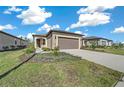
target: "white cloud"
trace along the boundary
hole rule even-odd
[[[86,33],[81,32],[83,31],[75,31],[75,33],[85,35],[83,36],[88,36],[88,34]]]
[[[79,34],[83,34],[82,33],[81,31],[75,31],[75,33]]]
[[[18,35],[17,37],[24,39],[26,39],[26,36],[22,35]]]
[[[67,27],[65,30],[65,31],[69,31],[70,29],[70,27]]]
[[[121,27],[115,28],[115,30],[111,33],[124,33],[124,27],[122,25]]]
[[[24,39],[27,39],[31,41],[29,42],[33,42],[33,36],[31,36],[36,34],[34,33],[29,33],[26,35],[18,35],[17,37]]]
[[[51,30],[56,29],[60,29],[60,26],[58,24],[54,25],[50,26],[52,25],[45,24],[39,28],[38,28],[37,32],[38,30],[38,32],[44,30],[48,32]]]
[[[80,14],[79,19],[80,20],[76,23],[71,25],[70,28],[74,28],[86,26],[95,26],[109,23],[110,21],[110,16],[108,14],[102,13],[96,13],[96,12],[92,14]]]
[[[89,29],[84,30],[87,32],[88,30]]]
[[[0,25],[0,30],[6,30],[4,29],[11,30],[16,29],[16,27],[10,24],[6,24],[8,25]]]
[[[12,12],[19,12],[23,10],[20,8],[15,7],[17,6],[13,6],[9,8],[2,13],[7,14],[12,14]]]
[[[115,7],[113,6],[108,6],[110,7],[106,6],[108,7],[104,6],[89,6],[85,8],[82,8],[78,11],[76,12],[80,15],[79,16],[78,22],[74,23],[69,27],[67,28],[71,29],[80,27],[89,26],[94,26],[106,24],[110,22],[111,18],[110,19],[110,14],[105,12],[105,10],[109,9],[113,9]]]
[[[86,8],[82,8],[76,12],[78,13],[76,14],[87,13],[91,13],[98,12],[102,12],[108,9],[112,9],[116,7],[114,6],[89,6]]]
[[[2,13],[6,14],[11,14],[11,12],[7,10]]]
[[[84,37],[85,37],[89,35],[87,33],[83,33]]]
[[[31,36],[36,34],[34,33],[28,33],[26,37],[28,39],[32,42],[33,42],[33,36]]]
[[[23,10],[20,8],[15,7],[17,6],[13,6],[7,10],[11,11],[18,12]]]
[[[22,24],[27,25],[37,24],[41,24],[41,23],[45,22],[46,19],[51,17],[52,15],[52,13],[51,12],[47,12],[46,13],[45,8],[41,8],[37,6],[28,6],[30,7],[26,10],[22,11],[23,12],[19,15],[17,15],[17,19],[18,18],[22,19]]]

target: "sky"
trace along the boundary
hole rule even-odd
[[[49,32],[49,30],[54,29],[83,34],[86,36],[95,36],[102,37],[106,38],[111,39],[115,42],[124,42],[124,7],[106,6],[41,6],[43,7],[37,6],[29,6],[31,7],[25,6],[12,6],[14,7],[6,6],[0,6],[0,30],[11,34],[19,37],[21,36],[26,37],[30,39],[32,39],[32,34],[45,34]]]

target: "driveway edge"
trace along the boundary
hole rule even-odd
[[[115,86],[119,83],[117,82],[123,81],[122,78],[123,80],[124,74],[120,75],[122,76],[110,87],[117,87]]]

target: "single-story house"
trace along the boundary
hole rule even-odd
[[[22,47],[27,45],[28,44],[26,40],[24,40],[15,36],[2,31],[0,31],[0,51],[4,50],[8,49],[6,50],[19,47],[23,46]]]
[[[94,42],[96,45],[97,46],[111,46],[113,43],[113,41],[109,39],[100,37],[92,36],[88,37],[83,38],[83,41],[85,46],[89,46],[93,44]]]
[[[84,37],[84,35],[70,32],[57,30],[50,30],[47,34],[41,35],[33,35],[34,44],[35,48],[42,48],[46,47],[52,49],[56,48],[54,47],[59,47],[59,49],[79,49],[83,47],[84,46],[90,46],[92,43],[93,42],[95,41],[98,47],[99,46],[111,46],[113,43],[113,41],[105,38],[93,36],[89,37]]]
[[[46,47],[52,49],[56,48],[54,47],[59,47],[59,49],[80,49],[82,45],[82,37],[83,39],[82,35],[83,36],[82,34],[78,34],[70,32],[57,30],[50,30],[47,34],[43,35],[33,35],[34,44],[35,48],[41,48]]]

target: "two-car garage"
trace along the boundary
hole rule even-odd
[[[79,43],[80,43],[78,38],[69,38],[65,37],[67,38],[63,37],[58,37],[58,45],[60,49],[78,49],[79,47]]]
[[[64,31],[55,30],[51,30],[45,35],[33,35],[34,40],[35,40],[35,45],[34,43],[35,47],[36,48],[37,48],[37,44],[38,42],[36,40],[38,39],[36,38],[45,39],[45,43],[43,46],[42,43],[39,43],[41,48],[44,47],[51,48],[49,49],[54,49],[55,47],[59,47],[59,49],[80,49],[82,45],[82,41],[83,35],[82,34],[78,34],[70,32]]]

